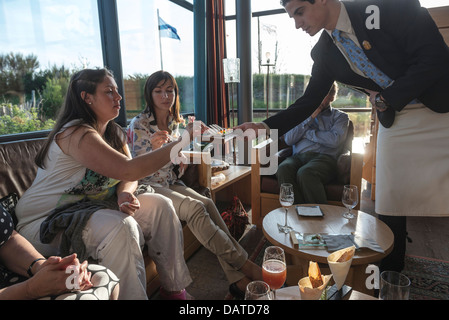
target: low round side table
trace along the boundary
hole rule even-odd
[[[371,215],[358,210],[352,210],[356,217],[349,220],[341,216],[347,209],[343,207],[328,205],[318,205],[323,213],[324,217],[309,217],[299,216],[296,211],[296,204],[288,209],[288,224],[298,233],[356,234],[361,237],[375,240],[385,253],[377,252],[367,248],[361,248],[356,251],[352,262],[351,269],[347,276],[346,283],[359,292],[372,294],[372,290],[367,289],[365,282],[369,274],[365,273],[367,266],[380,261],[392,251],[394,236],[389,227],[383,222]],[[268,213],[263,220],[263,233],[270,243],[282,247],[289,256],[288,279],[293,286],[299,279],[307,275],[309,261],[313,261],[327,265],[327,257],[330,253],[326,247],[314,248],[300,248],[292,242],[290,235],[278,231],[278,224],[284,225],[285,212],[283,208],[278,208]],[[330,270],[321,270],[325,274],[329,274]],[[317,206],[316,204],[302,205],[303,206]]]

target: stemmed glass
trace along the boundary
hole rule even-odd
[[[279,198],[281,206],[285,209],[285,222],[284,226],[279,226],[279,229],[285,233],[289,233],[292,229],[288,224],[287,222],[288,208],[293,205],[294,201],[294,196],[293,185],[289,183],[282,183],[280,187],[280,196]]]
[[[286,276],[287,272],[286,269],[285,254],[283,249],[279,247],[275,246],[270,246],[265,249],[262,266],[262,275],[263,279],[270,287],[273,292],[273,298],[276,299],[276,290],[282,287],[286,280]]]
[[[271,300],[270,286],[266,283],[263,281],[256,280],[258,281],[253,281],[248,284],[246,288],[245,295],[245,300]]]
[[[348,208],[348,212],[343,213],[343,217],[348,218],[346,219],[351,219],[355,217],[351,212],[352,209],[357,205],[359,200],[358,197],[358,190],[357,186],[353,185],[345,185],[344,188],[342,196],[342,202],[345,207]]]

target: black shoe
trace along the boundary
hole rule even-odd
[[[236,283],[232,283],[229,287],[229,291],[234,298],[238,300],[244,300],[245,294],[244,292],[237,287]]]

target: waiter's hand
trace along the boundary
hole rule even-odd
[[[158,131],[151,135],[150,140],[151,145],[153,150],[159,149],[161,147],[165,144],[171,141],[171,138],[168,132],[166,131]]]
[[[250,122],[246,122],[233,128],[235,130],[241,130],[244,132],[250,129],[254,130],[256,134],[256,136],[258,135],[258,131],[266,129],[264,125],[261,123]]]
[[[375,102],[375,98],[376,96],[379,92],[366,89],[365,90],[368,94],[369,92],[370,98],[369,98],[371,105],[372,103],[372,106],[376,108],[379,112],[382,112],[386,110],[387,109],[380,109],[376,106]]]

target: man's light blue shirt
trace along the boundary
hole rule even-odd
[[[330,106],[319,113],[315,119],[309,118],[286,133],[284,137],[286,144],[293,147],[293,154],[308,152],[314,152],[323,154],[327,154],[335,158],[340,154],[342,145],[346,138],[348,129],[349,119],[348,115],[345,113]]]

